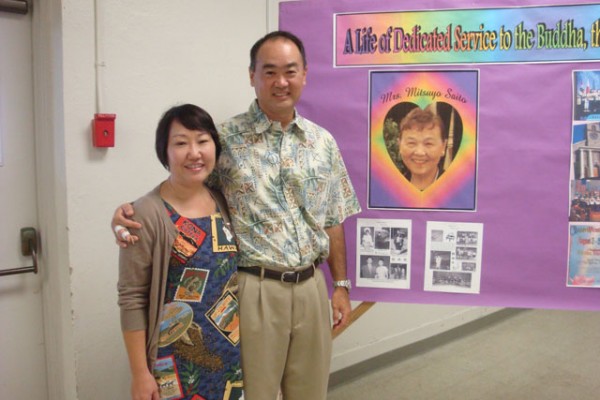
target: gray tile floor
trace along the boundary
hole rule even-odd
[[[482,319],[438,336],[365,362],[332,375],[328,400],[389,400],[455,400],[489,400],[555,400],[600,400],[600,312],[582,312],[555,310],[525,310],[505,309]]]

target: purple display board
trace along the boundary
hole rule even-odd
[[[594,5],[593,1],[498,1],[466,0],[409,2],[396,0],[383,1],[346,0],[285,2],[280,4],[280,28],[296,33],[306,44],[308,65],[307,84],[298,108],[303,115],[330,130],[337,140],[364,212],[345,223],[348,248],[349,277],[356,283],[357,219],[411,220],[409,288],[357,287],[350,293],[353,300],[440,304],[594,310],[600,309],[600,289],[567,286],[569,236],[570,176],[571,150],[574,121],[574,70],[600,70],[596,36],[593,25],[600,13],[588,13],[591,19],[581,23],[569,15],[569,6]],[[388,71],[403,78],[410,72],[432,71],[434,76],[454,78],[459,71],[468,71],[478,77],[469,87],[478,91],[469,107],[477,113],[467,120],[476,122],[475,166],[474,207],[411,208],[396,204],[389,208],[374,207],[369,201],[369,184],[375,143],[370,119],[372,110],[372,74]],[[371,27],[373,14],[391,13],[401,26],[402,16],[408,21],[402,32],[410,32],[416,20],[423,32],[450,33],[453,41],[461,39],[453,33],[458,24],[466,31],[488,31],[486,50],[462,51],[459,58],[453,58],[449,51],[446,65],[442,48],[448,38],[440,36],[435,60],[425,64],[417,57],[408,61],[351,58],[344,67],[338,42],[344,44],[336,30],[336,17],[354,13],[353,29],[360,28],[361,14],[365,15],[365,28]],[[479,294],[424,291],[427,221],[483,224]],[[541,20],[550,29],[585,29],[573,35],[585,35],[586,49],[576,37],[555,51],[535,47],[536,35],[543,34],[534,24]],[[530,47],[514,51],[514,40],[506,59],[491,53],[490,32],[502,28]],[[405,178],[394,175],[386,183],[391,187],[406,186]],[[561,22],[545,19],[556,14],[553,7],[559,7]],[[373,29],[377,42],[387,46],[378,29]],[[528,18],[518,31],[521,20],[514,15]],[[378,55],[367,46],[364,54]],[[356,53],[357,43],[351,42]]]

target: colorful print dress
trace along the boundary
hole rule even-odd
[[[189,219],[181,216],[165,201],[166,207],[179,232],[172,249],[167,281],[167,285],[160,329],[159,345],[154,375],[158,385],[161,399],[220,400],[232,400],[243,399],[242,378],[239,347],[239,318],[237,297],[236,247],[232,233],[219,212],[207,217]]]

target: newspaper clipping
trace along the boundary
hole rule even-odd
[[[480,288],[483,232],[483,224],[477,223],[460,223],[438,222],[428,221],[427,226],[427,231],[424,290],[429,291],[460,293],[479,293]]]
[[[357,236],[356,284],[360,287],[410,289],[410,278],[411,220],[372,219],[357,219]]]

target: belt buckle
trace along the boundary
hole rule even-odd
[[[299,282],[300,274],[295,271],[286,271],[281,273],[281,282],[286,283],[298,283]],[[288,280],[286,280],[286,276],[289,275],[290,275],[294,276],[295,273],[295,282],[294,281],[294,279]]]

